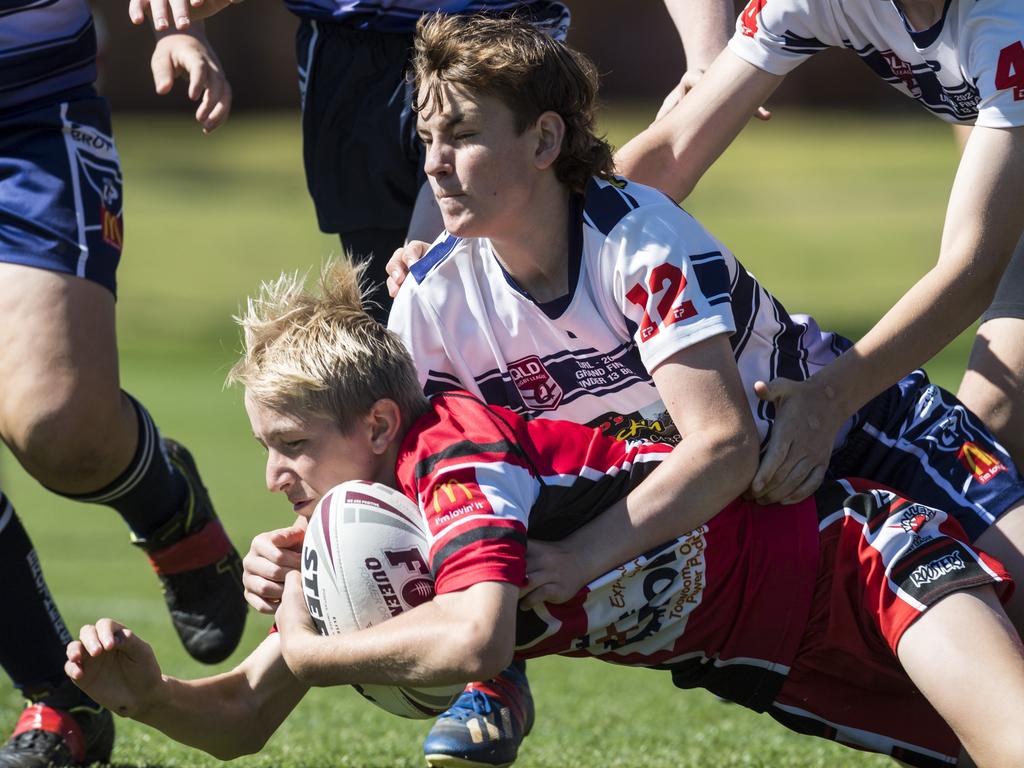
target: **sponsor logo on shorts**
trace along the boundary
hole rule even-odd
[[[533,355],[523,358],[509,364],[509,372],[527,407],[538,410],[555,410],[561,402],[563,395],[563,390],[547,370],[538,356]]]
[[[910,578],[915,587],[920,587],[933,582],[954,571],[966,570],[966,566],[959,552],[952,552],[944,556],[918,567],[910,574]]]
[[[890,528],[900,528],[908,533],[919,533],[926,524],[933,519],[936,513],[935,509],[918,504],[913,504],[901,513],[898,520],[894,523],[890,524]]]
[[[100,211],[101,217],[101,225],[102,239],[110,246],[120,251],[123,245],[123,235],[120,217],[108,210],[106,206],[101,205]]]
[[[117,154],[115,146],[111,138],[90,126],[76,123],[72,123],[65,128],[72,140],[76,145],[94,154],[107,159],[117,159]]]
[[[980,484],[986,484],[998,474],[1007,470],[1006,466],[996,457],[980,448],[975,443],[968,441],[963,444],[958,453],[958,458],[967,471],[971,473]]]

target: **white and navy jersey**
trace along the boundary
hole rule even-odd
[[[830,47],[851,48],[881,78],[948,122],[998,128],[1024,125],[1024,3],[1019,0],[946,0],[942,18],[930,29],[914,32],[895,3],[888,0],[751,0],[737,21],[736,31],[728,46],[732,52],[756,67],[776,75],[785,75],[813,54]]]
[[[444,236],[414,265],[393,306],[388,326],[408,344],[426,393],[463,388],[491,404],[505,406],[528,418],[555,418],[595,426],[620,438],[642,438],[674,443],[680,439],[655,388],[650,372],[677,351],[719,334],[728,334],[762,441],[768,434],[774,410],[753,395],[753,382],[783,377],[801,381],[833,360],[850,342],[820,330],[811,317],[789,315],[720,242],[662,192],[621,179],[613,183],[594,179],[570,207],[569,295],[547,305],[534,301],[503,268],[487,239]]]
[[[50,96],[92,83],[96,76],[96,40],[92,17],[87,0],[7,0],[0,4],[0,112],[36,103],[40,104]]]
[[[419,18],[426,13],[440,12],[453,14],[484,13],[520,13],[557,39],[564,39],[569,25],[569,11],[562,3],[551,0],[521,0],[517,2],[504,0],[285,0],[286,7],[300,17],[318,21],[343,23],[351,27],[386,32],[412,32]]]

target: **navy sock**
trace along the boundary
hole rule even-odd
[[[0,663],[15,685],[26,697],[35,701],[55,699],[54,706],[65,708],[94,703],[71,683],[64,673],[65,647],[72,639],[61,617],[45,582],[37,554],[11,503],[0,492],[0,582],[3,586],[5,601],[5,627],[0,633]]]
[[[136,451],[128,467],[111,483],[95,492],[84,494],[60,494],[73,500],[110,506],[120,514],[136,537],[143,539],[158,529],[185,506],[188,490],[185,478],[168,462],[159,432],[147,410],[134,398],[126,393],[135,408],[138,422],[139,433]]]

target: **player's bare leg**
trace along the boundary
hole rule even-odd
[[[1009,453],[1018,467],[1024,467],[1024,317],[1000,317],[984,322],[979,329],[971,352],[968,367],[956,396],[978,415]],[[1024,280],[1024,249],[1019,247],[1017,263],[1012,268],[1017,269]]]
[[[138,431],[134,407],[120,389],[116,343],[114,296],[102,286],[86,280],[36,268],[0,263],[0,312],[6,319],[0,330],[0,435],[28,472],[47,488],[70,494],[88,493],[108,484],[128,465],[135,450]]]
[[[240,582],[241,561],[219,523],[188,451],[173,441],[161,439],[145,407],[120,390],[116,343],[114,296],[107,288],[91,281],[54,271],[0,262],[0,316],[11,319],[0,333],[0,434],[27,471],[47,488],[76,500],[113,506],[124,518],[160,576],[173,622],[188,652],[208,664],[222,660],[235,648],[243,630],[246,609]]]
[[[992,525],[973,542],[973,546],[1001,561],[1008,573],[1019,583],[1024,577],[1024,504],[1006,512]],[[1024,638],[1024,590],[1017,589],[1005,605],[1004,610],[1020,635]]]
[[[1024,733],[1019,718],[1024,709],[1024,650],[990,586],[951,594],[932,606],[904,634],[898,646],[898,656],[909,677],[954,731],[974,763],[983,768],[1024,764]]]

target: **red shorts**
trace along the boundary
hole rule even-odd
[[[791,670],[769,713],[787,727],[799,732],[824,737],[861,749],[887,754],[913,766],[939,766],[955,764],[961,749],[957,737],[905,674],[895,652],[902,634],[928,607],[952,592],[994,583],[1003,601],[1008,598],[1014,584],[999,562],[971,548],[960,525],[944,512],[907,501],[888,491],[867,491],[871,484],[853,480],[827,484],[816,496],[821,546],[819,571],[808,624]]]

